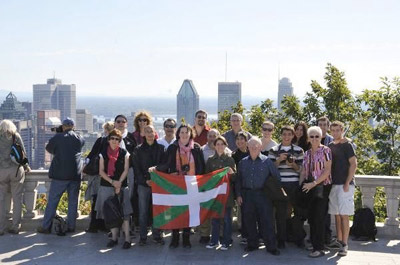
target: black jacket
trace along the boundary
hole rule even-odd
[[[87,156],[87,159],[88,157],[91,161],[93,158],[93,157],[98,156],[103,148],[105,147],[103,146],[107,146],[108,142],[107,137],[103,136],[101,137],[99,137],[94,144],[90,152]]]
[[[176,153],[178,149],[178,140],[177,140],[169,146],[166,153],[166,158],[165,162],[161,164],[156,167],[157,170],[160,171],[167,173],[173,173],[178,172],[176,168]],[[195,174],[197,175],[206,173],[205,172],[205,165],[203,153],[199,144],[195,143],[194,142],[194,147],[191,151],[194,159],[195,165]]]
[[[134,137],[133,133],[128,132],[126,137],[124,138],[123,139],[124,142],[126,147],[126,150],[132,155],[136,146],[137,146],[137,143]]]
[[[139,185],[147,186],[146,181],[150,179],[150,174],[147,172],[150,167],[156,166],[164,162],[165,158],[165,149],[163,145],[159,144],[156,141],[150,146],[145,139],[144,142],[140,145],[135,148],[132,158],[133,166],[136,180]]]
[[[82,148],[84,144],[84,139],[72,130],[71,130],[60,133],[58,133],[51,138],[46,146],[46,150],[53,155],[53,157],[49,171],[49,178],[53,179],[62,180],[80,180],[81,176],[82,168],[83,164],[81,160]]]

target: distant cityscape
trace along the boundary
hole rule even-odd
[[[32,169],[49,169],[52,157],[45,151],[45,147],[50,138],[55,134],[54,129],[61,125],[63,119],[69,117],[75,120],[75,130],[85,138],[85,146],[83,152],[89,151],[98,137],[102,136],[102,126],[104,122],[111,120],[119,113],[125,114],[128,119],[128,131],[134,131],[133,124],[135,111],[143,109],[149,110],[153,115],[153,123],[159,135],[163,137],[163,123],[166,118],[175,118],[179,125],[182,119],[193,125],[195,113],[198,109],[203,108],[209,112],[208,121],[218,120],[218,113],[222,113],[226,110],[231,111],[238,101],[242,101],[242,82],[218,82],[218,101],[209,100],[200,104],[200,97],[192,80],[185,79],[177,93],[176,102],[171,99],[154,99],[150,104],[139,100],[134,102],[122,99],[108,99],[110,107],[104,103],[105,99],[96,97],[82,99],[81,105],[86,107],[77,109],[76,84],[63,84],[61,80],[54,77],[47,80],[46,84],[33,84],[33,101],[19,101],[13,92],[9,92],[0,107],[0,120],[8,119],[13,121],[22,137]],[[283,77],[278,83],[278,99],[277,106],[280,110],[280,103],[285,95],[293,95],[293,85],[287,77]],[[151,106],[157,106],[157,110],[153,111]],[[263,99],[259,99],[256,105]],[[173,108],[176,103],[176,110]]]

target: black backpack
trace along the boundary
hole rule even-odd
[[[122,206],[123,196],[123,191],[121,191],[121,198],[119,198],[118,194],[111,196],[105,200],[103,207],[103,215],[105,226],[107,229],[116,228],[120,228],[123,222],[123,216],[124,218]]]
[[[10,157],[13,162],[18,165],[18,170],[17,168],[16,177],[18,174],[19,168],[28,164],[28,161],[27,156],[22,146],[18,143],[17,143],[15,134],[13,134],[12,138],[13,142],[11,146],[11,148]]]
[[[371,240],[376,241],[377,228],[376,227],[375,220],[375,216],[373,212],[370,208],[367,207],[356,210],[354,217],[353,224],[350,230],[350,234],[351,236],[352,234],[353,240],[360,241],[366,241]]]
[[[53,218],[52,227],[55,233],[59,236],[65,236],[66,234],[67,228],[67,224],[64,218],[58,215],[57,215]]]

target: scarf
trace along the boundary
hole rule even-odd
[[[176,162],[177,170],[180,175],[195,175],[195,165],[193,155],[191,151],[194,147],[194,141],[191,139],[188,144],[189,145],[182,145],[178,140],[178,149],[176,155]],[[183,172],[182,169],[182,165],[189,165],[189,171],[187,172]]]
[[[119,154],[120,147],[118,147],[114,150],[109,146],[108,145],[107,151],[108,161],[107,168],[107,172],[108,176],[114,176],[115,170],[116,161],[117,161]]]
[[[122,134],[122,138],[120,143],[120,147],[124,149],[126,149],[126,147],[125,143],[123,139],[127,136],[128,132],[128,131],[126,128]]]

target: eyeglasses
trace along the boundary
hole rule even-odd
[[[317,139],[321,137],[318,135],[310,135],[312,136],[308,136],[312,139],[316,138]]]
[[[199,116],[201,115],[197,116],[197,119],[206,119],[206,116]]]
[[[110,137],[110,140],[120,141],[121,139],[118,137]]]
[[[143,119],[139,118],[138,121],[141,122],[147,122],[150,121],[146,118]]]
[[[124,120],[117,120],[116,123],[126,123],[126,121]]]
[[[164,128],[168,128],[171,129],[176,128],[176,125],[165,125]]]
[[[271,132],[274,130],[271,128],[264,128],[263,126],[262,130],[265,131]]]

